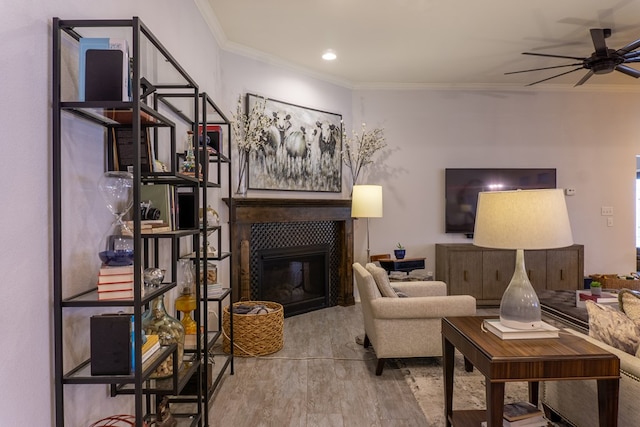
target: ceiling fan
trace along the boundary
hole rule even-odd
[[[604,74],[609,73],[615,70],[635,78],[640,78],[640,71],[623,64],[629,63],[640,62],[640,51],[634,51],[640,47],[640,39],[633,42],[617,50],[609,49],[604,41],[612,34],[611,29],[605,28],[591,28],[590,32],[595,50],[589,57],[579,57],[527,52],[521,54],[528,55],[568,59],[579,61],[575,63],[557,66],[545,67],[504,73],[505,75],[535,71],[553,69],[567,67],[578,67],[571,70],[531,83],[525,86],[530,86],[558,77],[584,69],[589,71],[574,86],[583,85],[589,78],[595,74]]]

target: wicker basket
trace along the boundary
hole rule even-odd
[[[623,279],[619,278],[617,274],[594,274],[590,276],[593,280],[599,281],[602,285],[602,289],[623,289],[623,288],[635,290],[640,290],[640,280],[633,280]]]
[[[233,304],[234,307],[240,305],[263,305],[274,310],[265,314],[233,314],[234,356],[249,357],[265,355],[279,351],[283,346],[284,309],[282,305],[274,302],[256,301],[241,301]],[[228,339],[230,326],[229,306],[224,306],[223,311],[223,349],[224,353],[230,353],[230,340]]]

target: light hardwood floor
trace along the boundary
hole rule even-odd
[[[212,426],[332,426],[425,426],[427,421],[399,370],[387,365],[379,378],[374,373],[376,360],[371,349],[366,350],[355,342],[355,337],[364,334],[360,304],[348,307],[333,307],[287,318],[284,325],[284,348],[275,354],[259,358],[235,358],[235,375],[227,375],[212,400],[209,419]]]

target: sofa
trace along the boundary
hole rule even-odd
[[[640,425],[640,405],[637,400],[640,395],[640,312],[638,308],[640,304],[639,294],[632,291],[624,290],[619,294],[620,310],[587,302],[587,308],[589,312],[589,336],[571,329],[565,331],[580,337],[616,355],[620,361],[620,374],[618,420],[618,426],[622,427]],[[546,381],[540,383],[540,400],[549,417],[553,412],[577,427],[598,426],[598,405],[597,382],[593,380],[573,380],[571,381]],[[604,317],[607,325],[603,333],[600,329],[598,318]]]
[[[366,268],[355,262],[353,269],[361,301],[365,333],[364,343],[366,348],[371,343],[378,361],[375,374],[381,376],[386,358],[398,358],[442,356],[441,318],[447,316],[473,316],[476,311],[476,299],[470,296],[447,296],[446,283],[438,281],[415,281],[390,283],[385,270],[372,264],[367,264]]]

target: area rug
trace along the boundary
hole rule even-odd
[[[438,427],[445,426],[444,407],[444,394],[442,358],[412,358],[410,359],[396,359],[395,362],[403,374],[405,380],[411,389],[427,420],[427,427]],[[485,409],[485,380],[483,375],[476,370],[469,372],[465,372],[463,356],[456,351],[454,374],[453,410]],[[528,400],[527,382],[512,382],[505,384],[505,403]],[[550,426],[562,427],[564,424],[549,423]]]

